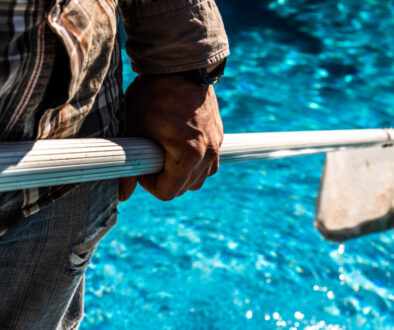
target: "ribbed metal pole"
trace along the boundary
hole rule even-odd
[[[145,139],[137,138],[116,138],[112,139],[81,139],[43,140],[27,142],[9,142],[0,144],[0,191],[7,191],[30,188],[131,176],[154,173],[159,172],[163,166],[164,156],[162,149],[155,143]],[[364,130],[289,132],[237,134],[226,134],[220,152],[220,163],[237,162],[257,159],[278,158],[312,154],[358,147],[363,147],[375,145],[391,145],[394,141],[394,129],[370,129]]]

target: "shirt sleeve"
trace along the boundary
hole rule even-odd
[[[155,74],[180,72],[208,66],[221,60],[229,55],[229,48],[228,41],[221,16],[214,0],[119,0],[119,7],[127,36],[126,49],[132,63],[133,70],[141,74]]]

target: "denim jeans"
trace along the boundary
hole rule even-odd
[[[23,191],[0,193],[0,330],[14,329],[20,330],[30,329],[77,329],[83,316],[84,276],[86,268],[99,241],[116,223],[118,196],[118,180],[107,180],[81,184],[67,194],[37,213],[26,218],[22,215],[21,208],[23,200]]]

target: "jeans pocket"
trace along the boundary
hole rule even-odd
[[[97,228],[92,235],[88,236],[83,242],[73,246],[71,249],[69,256],[69,268],[73,274],[79,274],[85,271],[86,268],[89,264],[92,256],[96,248],[98,243],[109,231],[116,223],[117,219],[117,212],[115,211],[109,218],[104,225]]]

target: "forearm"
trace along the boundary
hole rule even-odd
[[[133,68],[137,73],[150,74],[171,73],[192,70],[198,68],[206,67],[219,62],[229,55],[228,42],[221,17],[214,0],[160,0],[156,1],[148,0],[121,0],[119,6],[127,35],[126,49],[131,59]]]

